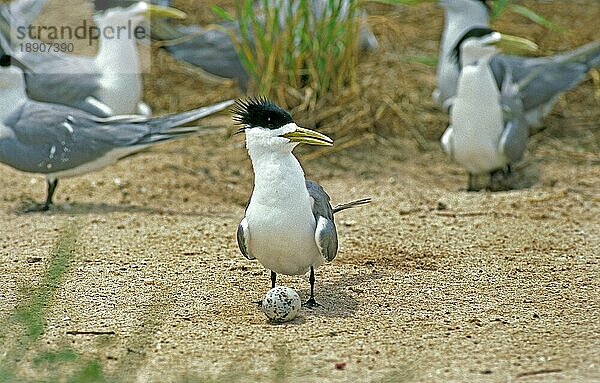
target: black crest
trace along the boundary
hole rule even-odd
[[[231,110],[233,114],[233,120],[238,124],[248,127],[259,127],[271,129],[277,129],[287,124],[294,122],[293,119],[289,113],[268,99],[260,96],[259,98],[239,99]]]
[[[94,0],[94,5],[95,11],[99,12],[100,11],[106,11],[106,10],[120,6],[124,8],[128,7],[136,3],[138,1],[128,0]]]
[[[474,37],[482,37],[490,34],[494,32],[494,31],[488,28],[482,27],[477,27],[469,30],[460,38],[453,49],[450,53],[450,57],[460,66],[461,52],[460,48],[463,42],[468,39]]]
[[[475,1],[479,1],[485,5],[488,10],[492,10],[491,9],[489,2],[488,1],[490,0],[477,0]]]

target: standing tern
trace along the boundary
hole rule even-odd
[[[310,297],[305,305],[311,308],[318,305],[314,298],[315,268],[334,259],[337,253],[338,240],[334,218],[336,212],[370,202],[368,198],[355,201],[332,208],[329,197],[319,184],[305,179],[302,167],[291,151],[301,142],[312,145],[331,146],[334,142],[323,134],[297,126],[288,112],[266,99],[258,98],[238,101],[233,110],[234,120],[242,126],[238,132],[245,132],[246,144],[255,175],[254,188],[243,219],[237,230],[237,241],[242,254],[248,259],[257,259],[271,274],[272,287],[275,287],[277,273],[288,275],[302,275],[310,271]]]
[[[46,175],[47,184],[47,197],[45,203],[31,210],[49,210],[59,179],[76,176],[99,170],[121,159],[158,143],[196,133],[199,127],[180,128],[181,125],[187,124],[224,109],[234,104],[232,100],[182,113],[150,119],[139,115],[128,115],[100,118],[83,111],[62,105],[37,102],[28,99],[25,92],[25,85],[19,61],[6,55],[0,58],[0,96],[3,105],[10,104],[13,112],[0,121],[0,162],[21,171]]]
[[[103,32],[116,31],[120,28],[135,29],[149,16],[154,15],[159,17],[182,18],[184,14],[180,11],[148,4],[143,1],[120,1],[116,3],[110,1],[96,0],[94,4],[95,10],[94,21],[100,33],[99,40],[99,49],[95,57],[80,56],[49,50],[45,53],[15,49],[10,46],[10,35],[12,26],[21,24],[5,7],[2,11],[0,22],[2,29],[4,50],[27,65],[26,78],[28,95],[33,99],[44,102],[58,103],[77,108],[102,117],[126,114],[142,114],[148,116],[152,113],[150,107],[141,101],[142,95],[141,65],[137,47],[137,41],[131,32],[109,37]]]
[[[563,70],[563,65],[575,65],[586,66],[589,61],[590,48],[579,50],[579,55],[570,59],[568,64],[559,65],[555,62],[546,66],[539,66],[526,77],[519,80],[510,69],[504,75],[502,84],[499,88],[493,71],[492,62],[494,56],[502,46],[504,40],[509,40],[506,36],[486,28],[472,28],[460,39],[455,50],[455,54],[462,67],[458,81],[457,92],[450,113],[450,124],[441,139],[443,149],[451,158],[465,168],[469,174],[469,190],[477,190],[474,184],[474,176],[490,174],[489,189],[496,190],[507,187],[505,185],[497,186],[499,177],[510,171],[510,166],[520,160],[524,153],[529,135],[530,123],[527,118],[527,105],[537,98],[546,103],[545,96],[570,79],[564,77],[568,72]],[[600,42],[591,45],[600,53]]]
[[[495,54],[490,61],[491,71],[498,87],[502,87],[505,77],[510,75],[515,82],[527,81],[528,87],[523,89],[521,96],[527,122],[533,128],[540,128],[543,123],[543,118],[550,112],[562,93],[575,87],[585,79],[589,70],[600,65],[600,42],[596,41],[573,50],[552,56],[535,58],[504,54]],[[460,68],[460,62],[454,59],[457,43],[472,28],[489,28],[489,16],[490,8],[485,0],[439,0],[439,4],[445,9],[445,28],[443,33],[437,75],[437,87],[433,95],[434,101],[448,111],[452,105],[456,90]],[[521,44],[515,44],[505,51],[509,53],[519,50],[534,51],[536,46],[521,40]],[[529,77],[535,77],[536,81],[528,81]]]

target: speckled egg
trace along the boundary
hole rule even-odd
[[[287,287],[279,286],[270,290],[265,297],[262,304],[262,310],[269,319],[275,322],[285,322],[293,320],[299,312],[301,305],[301,301],[297,292],[291,288]]]

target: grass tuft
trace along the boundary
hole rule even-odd
[[[318,2],[303,0],[281,3],[281,6],[274,6],[274,0],[260,0],[258,7],[253,6],[254,1],[248,0],[236,1],[235,18],[220,8],[214,8],[215,13],[226,20],[234,19],[239,23],[241,36],[232,36],[243,64],[253,81],[254,93],[268,96],[284,106],[290,108],[304,103],[304,109],[313,109],[323,96],[339,94],[343,90],[356,84],[356,68],[358,52],[358,0],[345,1],[333,0]]]

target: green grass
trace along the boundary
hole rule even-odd
[[[234,19],[240,24],[241,38],[233,36],[241,61],[252,79],[255,93],[273,98],[285,106],[296,105],[302,102],[313,105],[325,94],[334,95],[342,90],[355,84],[358,49],[358,1],[349,1],[347,9],[342,7],[342,2],[334,0],[327,0],[322,11],[316,12],[311,5],[311,0],[299,0],[293,4],[297,7],[269,7],[270,0],[261,0],[263,13],[254,8],[252,0],[243,0],[236,3],[235,16],[230,15],[222,9],[215,7],[214,12],[226,19]]]
[[[497,0],[493,3],[491,15],[491,21],[494,22],[500,18],[508,11],[513,12],[527,18],[531,21],[548,29],[556,32],[565,30],[561,26],[557,25],[541,15],[526,7],[518,4],[513,4],[515,1],[507,0]]]
[[[16,308],[14,313],[0,326],[0,342],[3,346],[4,356],[0,358],[0,382],[20,382],[31,381],[20,377],[18,373],[20,362],[29,354],[33,354],[33,366],[36,370],[49,372],[50,376],[36,381],[63,381],[71,383],[88,382],[107,382],[100,365],[97,361],[83,359],[74,351],[68,347],[59,350],[47,351],[35,351],[36,348],[41,348],[38,341],[45,330],[45,314],[70,267],[74,256],[77,238],[79,231],[77,224],[73,223],[63,228],[54,250],[50,256],[46,272],[38,288],[30,290],[23,288],[24,296],[20,305]],[[63,371],[71,371],[69,376],[63,376]]]

